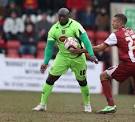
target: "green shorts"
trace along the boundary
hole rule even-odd
[[[75,76],[77,80],[85,80],[86,78],[86,70],[87,68],[85,55],[82,55],[76,58],[72,59],[68,57],[65,57],[60,54],[57,54],[57,55],[53,63],[49,73],[52,75],[57,76],[61,76],[61,75],[66,73],[69,68],[70,68],[73,73],[74,71]]]

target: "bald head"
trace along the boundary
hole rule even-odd
[[[67,8],[60,8],[58,11],[58,15],[61,16],[68,16],[70,12],[69,11]]]
[[[67,8],[60,8],[58,11],[58,18],[61,25],[64,25],[68,23],[70,12]]]

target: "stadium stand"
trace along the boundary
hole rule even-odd
[[[110,24],[109,20],[110,14],[109,8],[110,2],[121,2],[122,1],[117,0],[110,0],[112,1],[106,0],[102,1],[96,0],[80,0],[80,2],[77,1],[79,0],[54,0],[50,2],[50,0],[20,0],[5,0],[5,2],[4,3],[0,3],[0,32],[1,30],[4,34],[4,38],[0,39],[0,48],[6,51],[2,51],[0,52],[5,53],[6,56],[11,57],[27,57],[33,58],[31,57],[38,58],[43,58],[44,48],[45,43],[46,39],[43,40],[44,37],[47,37],[42,35],[47,33],[51,25],[56,22],[57,19],[56,14],[57,10],[62,7],[66,7],[70,9],[74,19],[75,19],[81,23],[81,24],[85,23],[84,26],[86,26],[85,30],[86,28],[89,37],[93,45],[98,44],[105,40],[107,37],[109,33],[110,28]],[[18,52],[18,47],[22,47],[22,46],[23,45],[18,43],[23,41],[20,39],[26,32],[26,28],[28,24],[34,24],[34,32],[39,33],[34,35],[40,36],[40,40],[35,40],[39,43],[36,44],[37,49],[35,49],[37,53],[30,54],[34,56],[28,56],[21,54],[24,56],[22,56],[15,51],[16,49]],[[20,31],[16,32],[15,31],[14,27],[17,29],[15,30],[21,29],[18,26],[13,26],[13,28],[10,28],[10,32],[7,33],[4,28],[6,20],[10,18],[12,19],[11,14],[12,13],[16,13],[16,18],[19,18],[19,22],[20,20],[24,25],[24,30],[23,28],[20,34]],[[94,15],[93,24],[90,23],[92,22],[87,21],[83,17],[87,18],[91,17],[91,11]],[[15,35],[12,37],[18,37],[16,38],[16,42],[12,40],[9,40],[9,35]],[[124,2],[134,2],[134,0],[126,1],[128,0],[122,0],[123,3]],[[42,18],[44,14],[45,16],[45,21],[42,22]],[[40,24],[40,29],[36,29],[38,24]],[[43,27],[44,23],[48,23]],[[44,31],[39,32],[37,32],[41,30],[41,29]],[[82,16],[83,19],[78,18]],[[105,62],[106,59],[101,60]],[[57,49],[53,50],[57,52]],[[43,37],[42,39],[41,36]],[[2,40],[7,40],[5,41]],[[22,40],[25,41],[27,40]],[[44,41],[42,42],[39,41]]]

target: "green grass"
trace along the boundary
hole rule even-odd
[[[34,112],[31,110],[39,101],[40,97],[40,93],[30,92],[22,92],[0,91],[0,122],[135,122],[135,111],[133,108],[133,104],[135,104],[135,96],[123,95],[122,95],[115,97],[117,104],[118,109],[117,113],[113,114],[105,115],[100,115],[93,112],[94,113],[86,113],[82,112],[83,108],[82,106],[81,95],[79,94],[74,94],[54,93],[50,96],[48,106],[48,111],[46,112]],[[105,98],[101,95],[91,95],[92,106],[94,111],[96,111],[100,109],[106,105]]]

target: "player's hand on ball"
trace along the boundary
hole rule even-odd
[[[71,53],[76,54],[80,54],[80,49],[78,48],[70,47],[69,50]]]
[[[75,54],[79,54],[87,52],[86,49],[83,49],[71,47],[69,50],[71,53]]]
[[[40,68],[40,72],[43,73],[44,73],[48,66],[47,64],[42,64]]]
[[[89,56],[88,59],[89,60],[92,62],[95,62],[93,63],[98,64],[98,58],[97,60],[96,56]]]

